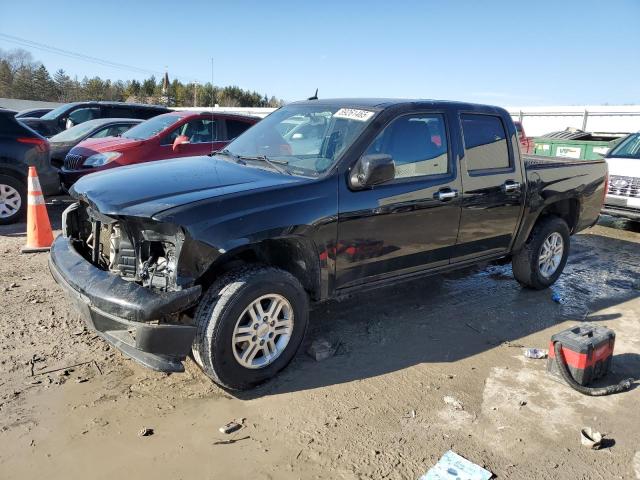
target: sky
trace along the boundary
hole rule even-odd
[[[318,87],[320,97],[386,97],[447,99],[512,106],[640,104],[640,0],[569,0],[507,1],[497,0],[347,1],[241,1],[156,0],[64,1],[0,0],[0,49],[26,48],[52,72],[60,68],[79,78],[95,76],[114,79],[144,79],[167,68],[171,79],[212,81],[217,85],[235,85],[289,101],[310,97]],[[144,70],[116,68],[10,42],[2,34]]]

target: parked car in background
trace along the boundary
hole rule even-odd
[[[37,169],[43,193],[47,195],[58,193],[60,189],[58,171],[50,165],[49,156],[49,144],[48,140],[20,122],[11,111],[0,109],[0,224],[7,224],[15,222],[21,219],[25,211],[27,203],[27,175],[29,166],[35,166]]]
[[[89,327],[126,354],[152,369],[170,372],[183,371],[182,362],[190,353],[208,376],[227,388],[246,389],[270,378],[287,365],[302,342],[307,327],[309,304],[380,286],[493,260],[512,261],[514,278],[525,287],[546,289],[560,277],[569,255],[570,236],[597,223],[606,189],[606,165],[603,159],[590,161],[521,156],[515,128],[507,111],[499,107],[440,101],[365,99],[333,99],[291,103],[275,111],[216,154],[132,166],[85,177],[70,190],[76,201],[63,214],[63,233],[51,247],[50,268],[56,280],[70,294]]]
[[[102,119],[90,120],[63,131],[49,138],[51,163],[55,167],[62,168],[64,159],[72,148],[84,140],[91,138],[93,139],[98,138],[115,137],[119,136],[134,126],[144,121],[140,119],[122,118],[106,118]]]
[[[522,123],[519,121],[514,121],[514,123],[518,137],[520,145],[521,153],[525,154],[529,154],[533,153],[534,143],[532,138],[527,136],[523,127]]]
[[[44,115],[53,110],[53,108],[33,108],[31,109],[26,109],[18,112],[15,115],[16,118],[40,118]]]
[[[178,157],[185,157],[197,155],[206,155],[223,148],[233,139],[259,121],[257,117],[241,115],[183,111],[175,111],[155,117],[132,128],[116,138],[93,139],[85,140],[69,151],[65,159],[60,174],[63,188],[68,189],[79,178],[90,173],[119,166]]]
[[[164,113],[173,111],[162,106],[116,102],[90,102],[78,102],[65,104],[47,113],[40,118],[24,118],[20,120],[45,137],[50,137],[62,131],[87,121],[102,118],[133,118],[145,120]]]
[[[640,221],[640,132],[630,135],[622,141],[605,156],[609,170],[609,178],[608,189],[603,212],[610,215],[622,217]]]

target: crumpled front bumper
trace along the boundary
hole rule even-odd
[[[123,279],[119,276],[95,267],[75,250],[70,239],[61,235],[54,242],[50,250],[49,267],[54,278],[66,291],[83,317],[88,326],[129,357],[154,370],[169,372],[184,372],[182,361],[189,354],[196,330],[195,326],[169,323],[150,323],[187,309],[196,304],[201,294],[201,287],[197,286],[174,292],[158,292]]]

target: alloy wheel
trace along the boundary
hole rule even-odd
[[[564,241],[559,232],[552,232],[545,240],[541,247],[538,262],[539,268],[541,275],[547,278],[551,277],[557,270],[562,260],[564,249]]]
[[[268,294],[260,297],[252,302],[239,317],[234,328],[232,340],[232,348],[236,361],[245,368],[254,369],[263,368],[274,362],[286,348],[293,332],[294,320],[293,308],[286,298],[277,294]]]

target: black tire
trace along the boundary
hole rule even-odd
[[[257,385],[273,377],[292,360],[301,344],[307,328],[309,311],[308,296],[298,280],[287,272],[273,267],[257,266],[247,266],[228,272],[215,281],[206,292],[196,310],[195,318],[197,330],[192,349],[194,359],[212,380],[223,387],[233,390],[244,390]],[[245,367],[235,358],[232,344],[233,332],[238,320],[246,308],[259,297],[271,294],[280,295],[290,302],[293,312],[293,330],[288,343],[280,355],[271,363],[261,368],[253,369]]]
[[[515,279],[525,287],[539,290],[547,288],[555,282],[561,274],[567,261],[570,247],[570,232],[567,223],[561,218],[554,216],[546,216],[539,220],[533,229],[526,243],[521,250],[513,254],[512,266]],[[555,232],[561,235],[564,247],[560,263],[555,271],[552,275],[545,276],[541,273],[539,265],[539,258],[542,246],[546,239]]]
[[[0,215],[0,225],[12,224],[24,218],[27,204],[27,193],[26,184],[12,176],[0,174],[0,196],[2,191],[1,186],[6,185],[17,191],[20,197],[21,204],[18,210],[14,213],[8,216]]]

